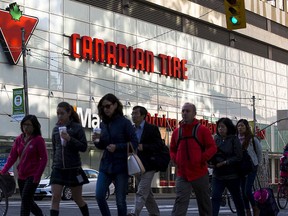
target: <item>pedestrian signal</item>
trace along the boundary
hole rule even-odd
[[[224,2],[226,18],[227,29],[232,30],[237,29],[246,28],[246,20],[245,7],[245,3],[244,5],[245,0],[224,0]]]

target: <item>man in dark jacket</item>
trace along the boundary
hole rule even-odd
[[[150,215],[159,216],[160,214],[158,206],[154,198],[151,188],[151,183],[155,173],[155,164],[152,164],[151,159],[154,153],[160,152],[163,144],[160,133],[158,127],[150,124],[145,121],[146,116],[147,112],[146,108],[139,106],[134,106],[132,113],[132,121],[133,121],[137,137],[139,142],[138,147],[137,153],[143,164],[145,168],[145,173],[140,175],[136,176],[137,191],[136,194],[134,207],[130,214],[127,214],[131,216],[135,215],[138,216],[145,205]]]
[[[182,216],[187,214],[187,210],[189,203],[190,195],[193,187],[195,193],[199,211],[199,215],[204,216],[212,216],[209,188],[209,180],[207,162],[215,154],[217,150],[215,142],[209,129],[202,125],[200,125],[193,139],[192,134],[193,128],[197,126],[199,122],[195,117],[196,115],[196,108],[194,104],[186,103],[182,107],[182,121],[180,125],[182,139],[178,141],[180,132],[178,127],[173,132],[170,144],[170,152],[171,160],[176,164],[177,168],[176,191],[176,198],[173,210],[172,211],[172,216]],[[195,137],[197,137],[199,144],[195,138]]]

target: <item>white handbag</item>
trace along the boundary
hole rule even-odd
[[[133,147],[131,143],[129,141],[129,144],[127,146],[127,152],[128,156],[127,160],[128,172],[129,175],[135,175],[140,174],[145,172],[145,169],[140,159],[135,152]],[[132,153],[129,153],[129,147],[130,145],[132,149]]]

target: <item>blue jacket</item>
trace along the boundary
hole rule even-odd
[[[137,149],[138,143],[136,134],[131,122],[123,116],[117,116],[113,117],[113,119],[108,123],[101,122],[100,126],[101,130],[100,142],[94,142],[95,146],[99,149],[104,150],[103,155],[101,159],[99,171],[109,174],[116,174],[125,172],[128,173],[127,164],[127,145],[130,141],[135,149]],[[106,148],[110,144],[116,144],[116,149],[113,153],[108,151]]]

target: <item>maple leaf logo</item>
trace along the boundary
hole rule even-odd
[[[22,12],[19,7],[20,6],[16,4],[18,3],[13,3],[9,5],[9,10],[10,8],[9,12],[12,17],[13,20],[15,20],[19,21],[22,16]]]
[[[16,2],[11,4],[4,10],[0,9],[0,42],[7,56],[7,57],[11,64],[17,64],[19,60],[22,53],[22,50],[23,40],[26,46],[32,34],[35,29],[38,22],[38,18],[36,17],[26,15],[21,13],[23,12],[19,10],[19,6]],[[24,29],[25,33],[23,38],[22,31]]]

